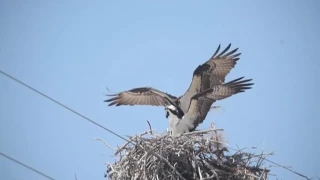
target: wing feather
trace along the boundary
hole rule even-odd
[[[220,57],[221,56],[230,49],[231,45],[231,43],[217,56]],[[214,58],[214,57],[213,56],[213,58]]]
[[[210,82],[208,78],[204,79],[202,77],[205,71],[209,69],[210,68],[207,64],[203,64],[203,65],[198,66],[195,70],[193,74],[192,81],[188,89],[180,99],[180,105],[183,112],[186,113],[188,110],[191,99],[191,97],[198,93],[202,91],[202,87],[204,84],[208,84],[208,87],[205,88],[209,88],[209,86]]]
[[[227,52],[231,47],[231,42],[222,52],[218,54],[220,48],[220,44],[217,50],[214,54],[205,64],[208,64],[211,68],[206,72],[209,77],[210,75],[210,82],[211,80],[210,87],[211,87],[215,85],[222,84],[224,83],[226,77],[235,66],[237,62],[240,58],[238,57],[242,54],[240,53],[235,54],[238,50],[238,48],[234,49],[229,52]]]
[[[228,52],[227,52],[231,47],[231,42],[220,54],[219,52],[220,48],[220,44],[216,51],[213,55],[208,61],[204,63],[210,66],[210,68],[206,71],[202,77],[202,81],[203,81],[201,89],[201,92],[218,85],[222,85],[225,81],[226,76],[229,74],[232,69],[236,66],[237,62],[240,58],[241,53],[235,53],[239,50],[236,48]],[[199,111],[199,115],[197,121],[199,122],[203,122],[209,112],[212,105],[216,100],[214,99],[203,98],[199,98],[197,102],[197,106]]]
[[[240,77],[222,85],[218,85],[208,89],[200,93],[196,94],[193,98],[203,97],[204,98],[214,100],[221,100],[229,97],[238,93],[245,92],[245,90],[250,89],[253,87],[251,86],[255,84],[253,83],[247,83],[253,80],[251,79],[241,80],[245,77]]]
[[[194,129],[190,130],[192,131],[201,123],[203,122],[206,116],[210,109],[212,103],[218,100],[221,100],[229,97],[236,94],[243,92],[248,89],[251,89],[253,84],[255,83],[249,83],[252,79],[241,80],[245,77],[240,77],[222,85],[218,85],[208,89],[193,96],[190,105],[188,113],[189,116],[194,116],[194,118],[190,118],[195,120],[195,122],[191,122],[194,124]]]
[[[235,54],[239,48],[234,49],[229,52],[228,51],[231,47],[231,42],[223,51],[219,53],[221,46],[219,45],[215,52],[210,59],[195,69],[193,75],[192,80],[188,89],[180,99],[181,107],[184,112],[187,112],[191,101],[192,96],[196,94],[212,87],[216,85],[223,84],[225,80],[225,77],[230,73],[231,69],[235,67],[236,63],[239,59],[240,53]],[[202,101],[197,105],[202,106],[210,106],[208,107],[203,107],[203,109],[208,109],[209,110],[213,102],[213,101]]]
[[[124,105],[143,105],[160,106],[164,106],[169,103],[167,103],[165,97],[169,98],[174,101],[178,98],[174,96],[151,87],[138,87],[140,88],[129,89],[131,90],[121,92],[117,94],[107,95],[113,97],[103,101],[105,102],[109,102],[108,106],[113,106],[113,105],[117,106]]]

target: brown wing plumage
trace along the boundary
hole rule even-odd
[[[210,88],[216,85],[223,84],[227,75],[228,75],[232,68],[234,68],[238,60],[241,53],[237,53],[238,48],[234,49],[229,52],[226,52],[231,48],[231,43],[220,53],[220,44],[210,59],[201,65],[198,66],[194,71],[192,81],[188,89],[185,93],[180,99],[181,107],[184,112],[187,112],[188,110],[191,99],[191,97],[198,93]],[[214,101],[210,100],[201,100],[198,104],[203,110],[203,114],[201,114],[201,118],[205,118],[207,114],[205,109],[209,110]]]
[[[245,90],[250,89],[253,87],[251,86],[255,84],[253,83],[247,83],[253,80],[251,79],[241,80],[245,77],[241,77],[236,79],[235,79],[227,83],[220,85],[213,86],[213,87],[195,95],[194,98],[202,97],[207,99],[214,100],[221,100],[229,97],[238,93],[245,92]]]
[[[135,88],[130,90],[118,93],[119,94],[107,95],[108,96],[113,96],[113,97],[104,101],[105,102],[111,102],[107,105],[111,106],[114,105],[116,106],[125,105],[142,105],[161,106],[165,106],[167,103],[165,99],[165,97],[169,97],[173,101],[177,99],[176,97],[167,93],[165,93],[159,90],[149,87],[138,87],[140,88]]]
[[[186,113],[188,110],[191,98],[191,97],[200,92],[204,90],[203,87],[208,88],[209,88],[210,82],[204,82],[203,80],[203,76],[206,71],[210,68],[209,65],[205,64],[199,66],[194,70],[192,80],[190,85],[188,89],[185,93],[181,98],[180,101],[181,109]],[[206,78],[209,80],[210,77]],[[207,85],[207,86],[205,85],[206,83]]]
[[[231,69],[233,69],[240,58],[238,57],[242,54],[240,53],[236,53],[238,49],[238,48],[232,50],[228,52],[231,46],[231,42],[223,51],[219,53],[220,49],[220,44],[218,47],[216,51],[213,55],[205,64],[207,64],[211,67],[206,72],[208,77],[210,77],[210,87],[220,84],[224,84],[226,76],[230,73]]]
[[[231,45],[231,42],[223,51],[219,53],[220,49],[220,44],[218,47],[215,52],[210,59],[207,62],[203,63],[210,66],[210,67],[205,73],[202,77],[202,84],[201,91],[203,91],[213,87],[217,85],[220,85],[224,83],[226,77],[235,66],[237,62],[240,58],[241,53],[236,53],[238,49],[238,48],[232,50],[228,52],[226,52],[230,49]],[[207,115],[212,105],[216,100],[212,99],[204,98],[199,98],[197,102],[197,105],[199,109],[200,115],[199,113],[198,120],[199,122],[203,122]]]
[[[249,83],[252,79],[241,80],[245,77],[241,77],[224,84],[215,86],[197,94],[193,96],[191,102],[188,113],[196,117],[194,118],[195,122],[193,122],[195,128],[201,123],[204,121],[205,117],[209,111],[211,105],[208,105],[218,100],[221,100],[229,97],[238,93],[245,92],[245,90],[253,88],[252,87],[253,83]],[[202,103],[202,106],[198,105]]]

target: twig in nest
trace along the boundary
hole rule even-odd
[[[203,180],[202,174],[199,166],[198,165],[198,170],[200,178],[200,180]]]
[[[149,126],[149,130],[150,134],[154,134],[153,133],[150,122],[147,120],[148,126]]]
[[[135,139],[134,138],[130,138],[130,140],[116,151],[115,155],[117,155],[121,150],[122,152],[123,148],[125,148],[128,144],[133,143],[131,142]]]
[[[302,174],[290,169],[290,168],[287,167],[279,164],[273,161],[266,159],[264,160],[267,161],[278,166],[283,168],[289,171],[302,177],[308,180],[310,180],[308,177]]]
[[[107,147],[108,147],[113,150],[117,150],[118,149],[114,148],[107,143],[101,139],[97,138],[93,139],[95,140],[103,142]]]
[[[223,129],[210,129],[208,130],[194,131],[182,134],[183,135],[188,135],[201,134],[205,134],[210,132],[223,131]]]

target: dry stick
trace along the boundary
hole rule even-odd
[[[183,135],[188,135],[199,134],[203,134],[214,131],[225,131],[222,129],[209,129],[209,130],[195,131],[190,132],[182,134]]]
[[[146,178],[147,177],[146,172],[146,162],[148,157],[146,153],[146,155],[144,159],[144,177]]]
[[[137,138],[137,136],[133,138],[130,138],[129,142],[128,140],[127,143],[122,146],[121,148],[116,151],[115,155],[117,155],[121,150],[122,152],[122,148],[123,150],[128,144],[132,143],[133,140]]]
[[[114,148],[107,143],[103,140],[99,138],[95,138],[94,140],[101,141],[102,142],[108,147],[113,150],[117,150],[118,149]]]
[[[202,174],[199,166],[198,165],[198,170],[200,178],[200,180],[203,180]]]
[[[305,178],[305,179],[310,180],[307,176],[303,175],[302,174],[292,170],[289,168],[281,165],[277,163],[267,159],[264,159],[267,161],[274,164],[287,170],[293,173]]]
[[[128,144],[132,142],[132,138],[131,140],[118,149],[115,154],[116,155],[124,149]]]
[[[149,121],[147,119],[147,122],[149,126],[149,130],[151,134],[153,134],[152,131],[151,125]]]
[[[113,164],[107,163],[107,165],[109,165],[112,171],[112,173],[113,173],[118,171],[115,171],[115,170],[112,165]]]

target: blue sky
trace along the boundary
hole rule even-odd
[[[231,147],[258,147],[258,151],[277,152],[270,159],[311,177],[320,175],[319,137],[320,119],[318,108],[320,104],[318,80],[320,30],[319,15],[320,2],[315,0],[303,1],[294,0],[290,1],[192,1],[89,1],[14,1],[2,0],[0,4],[0,69],[12,75],[121,135],[132,135],[145,131],[148,127],[146,120],[150,121],[154,129],[163,132],[168,126],[168,122],[165,118],[164,108],[143,106],[129,107],[108,107],[104,101],[107,86],[113,93],[141,86],[152,86],[177,96],[183,94],[189,85],[194,69],[205,61],[212,55],[219,44],[225,47],[230,43],[242,53],[240,61],[227,78],[227,81],[242,76],[254,79],[255,84],[252,90],[246,92],[216,103],[224,108],[210,112],[200,129],[208,128],[213,121],[218,128],[223,128],[226,139]],[[90,179],[104,179],[105,162],[114,162],[113,151],[93,139],[98,138],[103,139],[113,146],[122,145],[124,141],[5,77],[0,75],[0,151],[21,161],[56,179],[73,179],[76,173],[79,180]],[[0,179],[28,179],[41,180],[43,177],[3,157],[0,157]],[[295,175],[280,168],[273,168],[272,174],[276,174],[279,179],[300,179]]]

